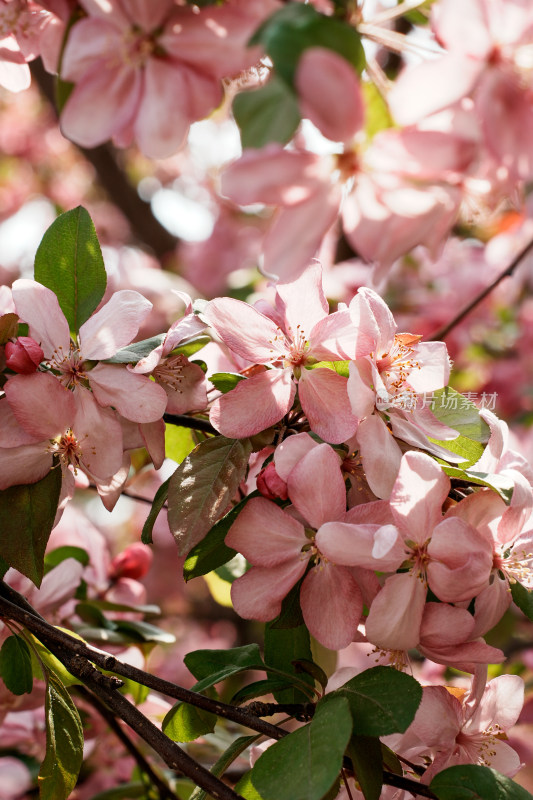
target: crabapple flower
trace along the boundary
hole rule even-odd
[[[340,360],[347,357],[346,350],[362,354],[368,352],[366,336],[352,327],[347,310],[328,315],[328,305],[322,288],[320,266],[312,265],[296,282],[276,284],[276,308],[265,309],[269,316],[243,302],[230,298],[218,298],[207,303],[203,315],[230,350],[252,363],[270,367],[239,382],[235,388],[215,401],[211,407],[210,419],[215,428],[229,438],[241,438],[258,433],[280,421],[292,409],[297,387],[299,401],[312,429],[325,441],[339,443],[347,439],[355,432],[357,421],[350,411],[346,389],[346,378],[329,368],[308,368],[323,360]]]
[[[110,300],[81,325],[76,342],[71,339],[68,323],[53,292],[36,281],[21,279],[14,282],[12,289],[16,310],[22,320],[28,323],[31,337],[40,344],[44,354],[45,368],[55,375],[61,384],[79,397],[82,389],[90,388],[99,406],[106,407],[113,406],[124,418],[140,423],[155,422],[161,418],[167,405],[167,396],[162,388],[144,376],[133,373],[120,364],[99,363],[94,367],[91,361],[108,359],[135,337],[142,321],[153,306],[135,290],[124,290],[114,293]]]
[[[363,607],[363,595],[351,569],[333,564],[324,558],[316,545],[316,533],[327,521],[344,519],[346,505],[346,491],[338,457],[329,445],[322,444],[308,452],[290,472],[287,483],[289,496],[295,516],[265,498],[251,498],[226,536],[226,543],[243,554],[252,565],[251,569],[232,584],[232,601],[237,613],[244,618],[268,621],[280,614],[283,599],[294,585],[305,575],[300,591],[300,600],[304,620],[312,634],[328,648],[335,649],[347,646],[356,634]],[[328,483],[324,483],[324,475],[328,475]]]
[[[186,307],[186,314],[173,324],[160,345],[130,369],[135,374],[151,374],[155,382],[163,388],[168,397],[166,410],[168,413],[181,414],[191,411],[203,410],[207,405],[206,379],[203,371],[197,364],[191,363],[182,353],[172,354],[173,350],[185,340],[204,330],[206,325],[193,314],[191,297],[182,292],[175,292],[184,300]]]
[[[122,0],[82,0],[88,16],[76,23],[69,34],[62,62],[61,78],[75,83],[75,87],[61,115],[61,126],[65,135],[84,147],[93,147],[111,138],[119,146],[128,146],[134,139],[146,156],[162,159],[176,152],[184,142],[191,123],[206,116],[221,103],[223,96],[221,78],[232,76],[254,64],[260,54],[257,48],[247,49],[246,44],[257,25],[278,5],[270,0],[263,3],[233,0],[218,8],[195,9],[177,4],[174,0],[153,0],[148,4]]]

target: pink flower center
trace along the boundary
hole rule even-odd
[[[396,334],[389,350],[376,359],[376,365],[389,392],[394,396],[402,390],[412,370],[421,368],[420,363],[414,359],[416,345],[422,337],[410,334]]]
[[[73,388],[88,378],[84,368],[84,364],[80,356],[80,349],[71,344],[69,351],[66,355],[63,348],[59,347],[54,350],[52,358],[48,362],[49,365],[53,372],[59,373],[59,381],[68,389]]]
[[[179,353],[178,355],[163,359],[159,365],[154,369],[152,373],[157,382],[162,384],[169,389],[181,393],[180,385],[183,379],[183,368],[185,361],[185,357]]]
[[[74,474],[79,468],[82,456],[82,449],[79,441],[71,428],[68,428],[65,433],[56,439],[51,441],[48,451],[58,456],[62,466],[67,467],[71,464],[74,468]]]
[[[148,34],[135,27],[133,27],[123,34],[121,57],[122,63],[135,69],[144,67],[149,58],[151,57],[156,47],[156,43],[152,34]]]

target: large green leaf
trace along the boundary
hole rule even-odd
[[[490,433],[489,426],[479,417],[479,411],[472,401],[450,387],[433,392],[433,401],[431,405],[431,409],[436,418],[444,424],[456,430],[462,435],[477,442],[487,443]]]
[[[255,90],[242,92],[236,95],[233,104],[233,113],[241,134],[242,148],[260,148],[272,142],[284,144],[292,139],[300,122],[300,114],[296,96],[286,83],[274,74],[266,84]]]
[[[204,537],[226,510],[230,504],[245,474],[252,447],[249,440],[234,440],[219,436],[200,443],[195,449],[178,467],[170,479],[168,494],[168,517],[170,529],[178,545],[179,555],[185,555]]]
[[[293,661],[302,660],[312,661],[312,658],[309,633],[305,625],[290,629],[276,628],[270,623],[265,626],[264,657],[266,665],[282,671],[298,678],[298,682],[303,682],[309,685],[311,690],[314,686],[314,679],[294,665]],[[278,703],[295,703],[308,702],[310,698],[302,689],[294,688],[279,690],[273,694]]]
[[[345,698],[327,696],[317,706],[315,715],[311,723],[290,734],[267,749],[256,762],[251,774],[252,783],[264,800],[321,800],[334,783],[342,767],[344,753],[350,737],[353,725],[348,703]]]
[[[199,692],[233,675],[248,669],[265,669],[258,646],[256,643],[226,650],[199,650],[191,652],[185,656],[184,663],[198,681],[193,688]]]
[[[169,423],[165,424],[165,451],[166,457],[172,459],[179,465],[189,454],[195,447],[197,443],[194,438],[194,434],[192,429],[183,427]]]
[[[383,782],[383,764],[381,744],[378,738],[355,735],[351,741],[347,752],[352,762],[354,769],[355,776],[360,786],[365,800],[379,800]]]
[[[299,59],[306,48],[319,47],[330,49],[342,56],[359,72],[363,70],[365,63],[365,57],[359,34],[353,26],[341,20],[321,14],[311,6],[298,3],[289,3],[269,18],[258,30],[250,43],[261,43],[272,60],[277,73],[288,85],[292,87]]]
[[[415,679],[390,667],[378,666],[361,672],[332,694],[347,697],[354,720],[354,731],[357,735],[375,737],[404,732],[412,721],[422,698],[422,687]]]
[[[31,693],[33,686],[33,678],[30,651],[24,639],[17,635],[12,635],[5,640],[0,650],[0,674],[8,690],[17,696],[26,693]]]
[[[509,505],[511,501],[514,488],[514,483],[512,479],[505,475],[476,472],[469,469],[463,469],[456,467],[451,467],[443,466],[443,471],[450,477],[465,481],[469,483],[488,487],[497,492],[505,503]]]
[[[13,486],[0,492],[0,555],[7,563],[30,579],[36,586],[40,586],[43,577],[45,549],[53,527],[60,495],[62,477],[61,468],[52,468],[44,478],[34,484]]]
[[[46,754],[38,776],[40,796],[40,800],[66,800],[75,787],[83,759],[83,729],[78,712],[72,701],[68,692],[59,679],[50,672],[47,677],[45,708],[46,736]]]
[[[522,787],[510,779],[487,767],[475,765],[460,765],[448,768],[437,774],[430,784],[429,789],[441,800],[533,800],[533,796]]]
[[[35,280],[46,286],[55,293],[72,332],[77,334],[81,325],[89,318],[100,302],[105,292],[107,277],[101,251],[93,223],[88,212],[80,206],[59,216],[46,231],[37,251],[35,259]]]

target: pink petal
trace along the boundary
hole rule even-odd
[[[321,360],[341,359],[346,360],[354,359],[356,353],[361,347],[361,335],[359,330],[353,325],[350,313],[347,309],[335,312],[317,322],[311,333],[309,348],[314,358]],[[373,348],[369,341],[368,352]]]
[[[277,283],[276,288],[277,299],[276,307],[285,318],[286,331],[293,341],[298,341],[303,337],[309,339],[314,326],[329,314],[329,306],[322,287],[322,267],[318,264],[311,264],[300,277],[288,283]],[[302,305],[302,297],[306,297],[306,302]]]
[[[231,597],[236,613],[246,619],[254,619],[265,622],[271,620],[280,614],[283,599],[290,590],[305,572],[307,565],[307,561],[295,561],[291,560],[271,568],[261,567],[254,567],[233,583],[231,590]]]
[[[68,428],[72,426],[75,414],[75,403],[73,394],[63,387],[55,377],[48,373],[34,373],[30,375],[17,375],[9,379],[4,386],[5,393],[14,415],[21,426],[30,434],[40,440],[52,439],[61,434]]]
[[[323,645],[332,650],[338,650],[348,646],[355,638],[363,607],[362,594],[352,574],[346,569],[328,564],[320,564],[313,568],[304,579],[300,593],[300,599],[303,616],[310,633]]]
[[[398,534],[397,529],[391,525],[381,526],[377,524],[359,525],[336,521],[323,523],[315,538],[316,544],[322,554],[328,559],[336,564],[348,566],[359,566],[368,569],[386,572],[394,571],[399,568],[405,559],[403,540]]]
[[[373,601],[366,623],[366,634],[369,641],[381,648],[393,650],[407,650],[417,646],[420,639],[420,631],[426,596],[426,588],[423,582],[416,576],[411,573],[404,573],[391,576],[386,580],[382,590]]]
[[[208,303],[202,314],[229,348],[242,357],[253,363],[268,363],[277,359],[286,351],[287,347],[285,337],[279,327],[270,319],[252,306],[232,298],[217,298]]]
[[[167,395],[164,389],[158,384],[152,381],[146,376],[137,374],[127,369],[125,365],[99,363],[89,374],[91,387],[95,397],[99,404],[104,407],[113,406],[123,416],[135,422],[143,423],[154,422],[162,418],[167,406]]]
[[[140,325],[152,309],[152,304],[136,291],[132,290],[121,290],[113,294],[108,302],[87,320],[80,328],[79,336],[81,353],[84,359],[92,359],[103,360],[111,357],[121,348],[130,343],[137,335]]]
[[[487,586],[493,562],[493,550],[482,534],[462,520],[450,517],[442,521],[434,530],[427,550],[430,560],[427,568],[428,582],[432,590],[442,602],[454,602],[469,601]]]
[[[102,65],[102,58],[107,57],[111,59],[115,56],[122,44],[123,29],[129,27],[128,19],[117,20],[108,15],[108,19],[96,19],[91,16],[78,21],[70,30],[61,65],[61,75],[62,79],[76,83],[80,80],[94,68]]]
[[[302,553],[302,548],[309,543],[302,524],[286,513],[275,504],[263,498],[251,498],[236,519],[225,539],[226,544],[244,555],[254,566],[273,567],[290,560],[307,562],[309,558]]]
[[[16,310],[21,320],[28,323],[31,337],[40,344],[47,358],[51,358],[56,349],[63,350],[64,354],[69,353],[70,343],[70,335],[68,323],[59,305],[56,295],[49,289],[34,281],[26,279],[19,279],[13,283],[12,292]]]
[[[257,434],[280,421],[293,405],[296,388],[293,382],[290,370],[279,370],[273,369],[255,375],[251,378],[240,381],[234,389],[217,399],[213,404],[210,414],[211,424],[221,433],[230,438],[243,438]]]
[[[47,449],[49,442],[45,441],[38,443],[8,448],[9,449],[0,448],[0,491],[15,485],[24,485],[34,483],[45,477],[52,467],[52,456]]]
[[[141,72],[126,65],[110,69],[103,63],[95,62],[90,72],[86,72],[81,80],[77,83],[62,112],[60,121],[61,129],[64,135],[83,147],[91,148],[106,141],[126,128],[131,124],[137,112],[141,96],[142,86]]]
[[[153,463],[154,469],[158,470],[162,466],[165,456],[165,424],[162,419],[151,423],[144,423],[139,426],[143,441]]]
[[[491,577],[490,582],[475,598],[475,627],[472,636],[474,638],[485,634],[495,627],[511,604],[512,598],[510,591],[508,579],[500,577],[495,571]]]
[[[19,425],[6,397],[0,399],[0,418],[2,421],[0,428],[0,448],[11,448],[29,444],[34,444],[40,441],[39,437],[34,437]]]
[[[155,374],[156,379],[161,384],[167,395],[167,413],[182,414],[193,411],[200,411],[206,408],[208,404],[207,395],[207,386],[205,374],[199,365],[187,361],[186,357],[182,357],[181,373],[179,377],[179,388],[175,388],[175,383],[166,384],[160,373]]]
[[[350,438],[357,429],[358,421],[351,412],[348,400],[347,387],[347,379],[329,368],[319,368],[303,371],[298,386],[298,391],[300,402],[309,422],[311,429],[324,440],[335,444],[343,442]]]
[[[324,522],[342,518],[346,510],[346,488],[341,471],[338,457],[334,450],[327,444],[322,444],[310,450],[298,463],[289,474],[287,481],[288,494],[292,502],[307,523],[317,530]],[[327,475],[327,482],[323,480]]]
[[[91,392],[83,388],[79,388],[76,392],[76,415],[72,427],[82,449],[81,463],[83,468],[96,482],[101,481],[105,482],[123,467],[122,429],[115,413],[109,409],[100,407]]]
[[[293,435],[282,441],[275,450],[274,459],[276,470],[279,476],[286,482],[291,471],[298,462],[311,450],[320,445],[306,432]]]
[[[404,531],[409,532],[409,538],[421,545],[425,542],[437,524],[442,521],[442,507],[450,488],[450,481],[436,462],[427,454],[410,451],[404,454],[391,497],[391,507],[393,514]]]
[[[359,420],[369,416],[373,413],[375,406],[376,398],[376,394],[370,385],[372,380],[370,372],[370,363],[365,359],[360,359],[350,363],[349,370],[349,376],[347,384],[347,390],[351,408],[353,415]]]
[[[394,438],[381,418],[376,415],[371,415],[361,421],[357,430],[357,439],[362,457],[365,474],[371,489],[376,496],[385,499],[389,499],[397,477],[401,462],[402,453]]]
[[[420,342],[415,349],[415,356],[416,364],[409,374],[406,382],[418,393],[437,391],[448,384],[450,369],[450,362],[445,342]]]
[[[112,511],[121,495],[124,489],[124,486],[128,478],[131,465],[130,456],[124,455],[121,468],[108,479],[104,480],[96,479],[96,485],[99,496],[104,506],[108,511]]]
[[[295,84],[299,97],[299,103],[302,116],[310,119],[326,138],[336,141],[349,142],[362,127],[364,118],[364,101],[358,77],[352,65],[347,60],[330,49],[318,47],[312,47],[305,50],[299,61],[295,79]]]

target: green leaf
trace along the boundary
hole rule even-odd
[[[474,403],[450,387],[433,392],[433,401],[430,406],[433,413],[440,422],[458,431],[461,435],[480,443],[487,443],[490,433],[489,426],[482,420]],[[446,446],[450,449],[450,441]]]
[[[243,687],[231,697],[231,703],[235,705],[239,705],[246,701],[269,694],[274,694],[282,690],[293,689],[289,679],[285,680],[280,678],[278,679],[267,679],[254,682]]]
[[[163,644],[171,644],[176,641],[175,636],[169,632],[144,621],[122,620],[116,620],[114,623],[116,632],[129,635],[132,641],[153,642]]]
[[[306,367],[309,369],[326,368],[334,371],[344,377],[349,377],[349,361],[321,361]]]
[[[239,128],[243,148],[260,148],[272,142],[285,144],[293,138],[301,119],[297,98],[287,84],[274,73],[269,81],[264,85],[252,91],[245,91],[236,95],[233,104],[233,114]]]
[[[386,102],[374,83],[367,81],[362,81],[361,86],[365,102],[365,131],[367,141],[370,141],[376,134],[382,130],[387,129],[393,126],[393,121]]]
[[[210,337],[206,335],[199,335],[186,341],[171,351],[171,355],[181,354],[189,358],[204,347],[210,342],[212,341]]]
[[[225,538],[237,517],[249,500],[254,496],[258,496],[258,492],[253,492],[231,510],[211,528],[207,534],[189,553],[184,563],[183,572],[185,581],[204,575],[220,567],[235,557],[236,551],[225,545]]]
[[[147,356],[163,342],[166,334],[159,334],[147,339],[132,343],[120,349],[110,358],[105,360],[105,363],[133,363],[135,364],[143,358]]]
[[[30,651],[26,642],[23,638],[17,635],[10,635],[4,642],[0,650],[0,674],[8,690],[13,694],[18,696],[27,693],[31,693],[33,688],[33,678]]]
[[[245,380],[244,376],[236,373],[215,373],[208,378],[217,390],[225,394],[235,388],[235,387],[241,380]]]
[[[322,668],[316,663],[305,658],[300,658],[293,661],[294,666],[297,674],[302,674],[300,673],[308,674],[325,689],[328,682],[328,677]]]
[[[505,503],[509,505],[511,501],[514,488],[514,483],[512,479],[506,476],[499,474],[493,474],[473,471],[468,469],[462,469],[458,467],[451,467],[443,466],[443,470],[449,477],[459,479],[469,483],[488,487],[497,492]]]
[[[196,443],[193,432],[190,428],[183,427],[169,423],[165,423],[165,456],[173,460],[179,465],[195,447]]]
[[[66,800],[76,785],[78,775],[83,759],[83,729],[78,712],[72,701],[68,692],[59,679],[51,672],[47,677],[45,708],[46,732],[46,754],[38,776],[40,800]]]
[[[359,784],[365,800],[379,800],[383,783],[382,748],[378,738],[355,735],[350,742],[347,753],[351,760],[354,768],[355,776]]]
[[[80,547],[66,545],[54,549],[45,555],[44,562],[44,572],[46,574],[65,560],[71,558],[73,558],[84,566],[89,565],[89,555],[86,550]]]
[[[327,697],[317,705],[316,713],[311,723],[290,734],[270,747],[260,756],[251,773],[252,783],[265,800],[321,800],[334,783],[342,767],[344,753],[352,731],[352,721],[348,703],[343,697]]]
[[[243,752],[251,745],[261,737],[261,734],[250,736],[242,736],[235,740],[224,752],[213,766],[210,771],[215,777],[221,777],[228,768],[235,760]],[[201,789],[200,787],[196,787],[188,800],[205,800],[208,796],[205,790]]]
[[[64,686],[80,685],[81,681],[69,673],[64,665],[45,647],[33,635],[29,634],[30,641],[31,645],[30,649],[32,672],[34,678],[38,680],[46,680],[47,670],[56,675]],[[83,641],[83,640],[69,629],[68,633]]]
[[[170,480],[170,477],[160,485],[155,494],[151,509],[143,526],[141,537],[141,542],[148,545],[153,543],[153,529],[155,522],[167,499]]]
[[[231,503],[241,481],[245,475],[252,446],[248,440],[234,440],[219,436],[200,443],[195,449],[178,467],[170,479],[168,495],[168,519],[170,529],[178,545],[179,555],[185,555],[200,542]]]
[[[341,20],[319,13],[311,6],[298,3],[289,3],[269,18],[252,37],[251,44],[261,43],[272,60],[277,74],[292,88],[295,74],[301,54],[309,47],[324,47],[332,50],[346,59],[360,74],[365,67],[365,57],[359,34],[354,27]]]
[[[217,720],[216,714],[214,714],[186,703],[177,703],[168,712],[162,722],[162,730],[172,741],[179,742],[188,742],[193,741],[199,737],[214,731]]]
[[[533,796],[523,788],[510,779],[487,767],[475,765],[461,765],[448,768],[437,774],[428,787],[441,800],[533,800]]]
[[[60,494],[62,477],[61,468],[55,467],[43,478],[34,484],[13,486],[0,492],[0,556],[11,566],[26,576],[39,588],[44,572],[44,556],[47,543],[54,524]]]
[[[528,590],[528,589],[518,582],[510,583],[511,592],[513,601],[529,620],[533,621],[533,592]]]
[[[310,675],[302,672],[293,662],[305,660],[311,662],[312,658],[309,633],[305,625],[289,629],[277,628],[273,627],[273,623],[268,623],[265,627],[264,652],[264,659],[267,667],[272,667],[290,675],[298,676],[299,681],[309,685],[311,690],[314,686],[314,678]],[[306,693],[297,687],[274,692],[275,699],[280,703],[295,703],[308,702],[310,698]]]
[[[245,670],[252,669],[264,670],[264,665],[260,653],[258,644],[252,644],[226,650],[201,650],[193,651],[185,656],[184,663],[197,680],[197,684],[193,687],[194,691],[200,692],[231,676],[239,673]]]
[[[483,445],[477,441],[461,435],[453,440],[438,440],[428,437],[434,443],[454,454],[461,456],[463,460],[460,464],[460,469],[465,469],[474,464],[480,459],[484,451]]]
[[[249,771],[242,776],[235,787],[235,791],[246,800],[264,800],[252,783],[252,771]]]
[[[100,247],[93,223],[87,211],[82,206],[78,207],[59,216],[46,231],[37,251],[35,259],[35,280],[46,286],[55,293],[72,332],[78,334],[80,326],[89,318],[100,302],[105,292],[107,277]]]
[[[146,798],[146,786],[143,782],[136,781],[103,791],[92,797],[91,800],[132,800],[135,798]]]
[[[415,679],[390,667],[378,666],[360,673],[331,694],[347,697],[354,721],[354,731],[358,735],[375,737],[404,732],[412,721],[422,698],[422,687]]]

